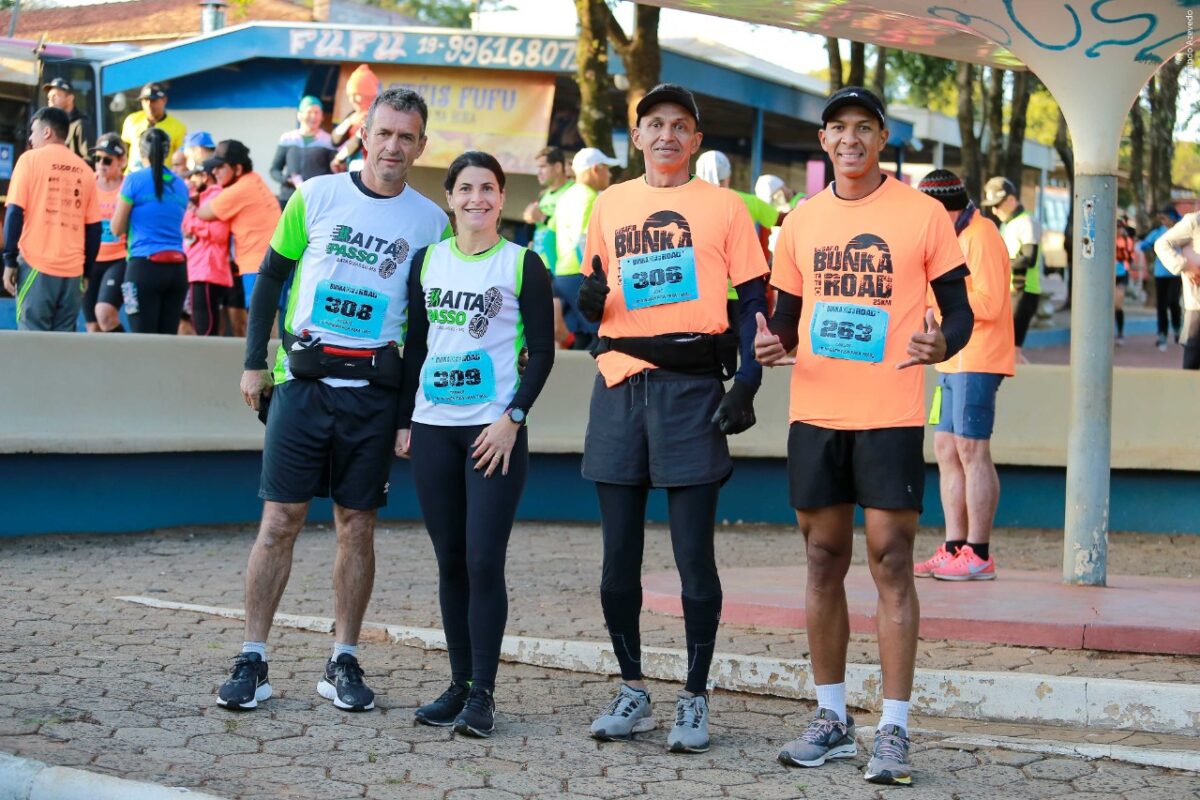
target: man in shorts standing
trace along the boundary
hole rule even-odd
[[[913,575],[913,547],[924,487],[923,426],[925,420],[922,371],[911,367],[940,362],[960,351],[971,335],[972,315],[965,287],[966,268],[952,226],[941,204],[881,172],[878,159],[888,139],[883,103],[862,87],[847,87],[829,96],[823,111],[819,142],[833,164],[834,182],[787,216],[777,243],[771,280],[779,295],[770,326],[760,318],[754,347],[763,366],[793,364],[789,413],[788,461],[790,501],[805,539],[807,558],[806,617],[819,710],[800,737],[784,747],[778,758],[785,764],[810,767],[856,754],[853,720],[846,714],[845,668],[849,629],[844,580],[851,562],[855,505],[864,507],[869,567],[879,595],[877,614],[884,703],[866,779],[875,783],[909,783],[907,718],[917,643],[919,609]],[[940,328],[925,302],[931,286],[943,316]]]
[[[939,469],[940,493],[945,519],[946,541],[931,558],[915,566],[915,576],[954,581],[992,580],[996,575],[994,558],[990,555],[990,536],[1000,491],[999,479],[989,450],[995,417],[996,395],[1003,378],[1014,374],[1015,357],[1007,248],[996,227],[970,201],[960,177],[947,170],[935,170],[922,179],[917,189],[941,202],[954,228],[971,275],[967,279],[968,298],[974,315],[974,326],[970,341],[957,355],[936,365],[940,377],[928,423],[935,425],[934,447]]]
[[[1020,204],[1018,188],[1008,178],[997,176],[987,180],[980,205],[990,209],[1000,221],[1000,232],[1008,248],[1010,260],[1012,304],[1014,319],[1014,336],[1017,363],[1028,363],[1022,352],[1029,327],[1036,316],[1041,298],[1040,280],[1044,269],[1044,256],[1041,246],[1042,225]]]
[[[583,267],[587,275],[577,297],[581,313],[599,322],[598,373],[592,395],[582,463],[583,478],[596,482],[603,532],[601,604],[624,680],[615,698],[591,726],[592,737],[602,740],[626,739],[656,726],[640,665],[641,572],[647,499],[650,488],[666,488],[671,539],[681,579],[688,671],[667,743],[671,752],[698,753],[709,749],[707,684],[722,605],[722,592],[714,554],[714,529],[719,489],[733,470],[725,435],[742,432],[755,423],[752,402],[762,376],[753,356],[754,314],[765,311],[765,261],[745,205],[735,194],[692,177],[688,165],[701,144],[700,115],[691,91],[666,83],[651,90],[638,104],[630,141],[645,155],[646,175],[612,187],[597,198],[590,218]],[[725,287],[733,282],[747,326],[739,333],[743,346],[738,367],[739,334],[729,330]],[[727,392],[721,379],[734,376]]]
[[[317,691],[341,710],[362,711],[374,708],[374,693],[366,684],[356,656],[359,632],[374,581],[373,533],[378,508],[385,505],[396,432],[401,362],[397,345],[403,343],[408,311],[407,278],[412,253],[440,239],[447,228],[447,215],[405,182],[409,169],[425,148],[426,103],[415,92],[393,88],[375,98],[360,135],[367,154],[363,171],[316,177],[302,184],[290,199],[274,235],[252,296],[242,393],[246,403],[256,410],[270,397],[260,495],[265,501],[262,521],[246,572],[246,639],[217,701],[226,708],[247,709],[270,697],[265,640],[290,573],[293,547],[313,496],[332,496],[338,545],[334,568],[335,644]],[[288,297],[283,340],[272,374],[266,370],[267,343],[284,282],[294,274],[295,283]]]

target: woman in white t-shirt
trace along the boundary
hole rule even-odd
[[[414,484],[439,565],[439,593],[451,669],[451,685],[438,699],[416,710],[418,723],[451,727],[460,734],[485,737],[494,733],[494,684],[507,615],[507,595],[504,574],[507,544],[528,469],[527,417],[552,368],[555,348],[551,283],[543,262],[535,253],[501,238],[497,228],[504,201],[505,176],[499,163],[489,154],[473,151],[460,155],[450,166],[444,185],[457,234],[415,254],[409,276],[410,309],[400,413],[398,455],[412,457]],[[525,348],[529,359],[522,372],[517,365]]]

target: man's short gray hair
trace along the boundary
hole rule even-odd
[[[417,112],[421,118],[421,136],[424,137],[428,118],[428,109],[425,101],[417,92],[404,88],[389,88],[378,95],[372,103],[367,113],[365,128],[368,132],[371,129],[376,109],[382,105],[386,105],[399,112]]]

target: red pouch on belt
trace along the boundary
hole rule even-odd
[[[149,256],[148,260],[154,263],[176,264],[185,263],[186,257],[185,252],[174,250],[160,251]]]

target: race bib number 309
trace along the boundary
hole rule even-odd
[[[370,288],[326,280],[318,283],[311,317],[314,324],[327,330],[351,337],[375,340],[380,338],[389,303],[389,297]]]
[[[629,310],[633,310],[693,300],[699,298],[696,270],[694,248],[686,247],[621,258],[620,263],[623,293],[626,306]]]
[[[831,358],[877,363],[883,362],[889,316],[886,310],[871,306],[842,303],[818,302],[815,307],[810,328],[812,351],[815,355]]]
[[[429,355],[423,365],[422,386],[426,397],[431,403],[451,405],[471,405],[489,402],[495,399],[495,377],[493,363],[488,353],[479,350],[462,353]]]

